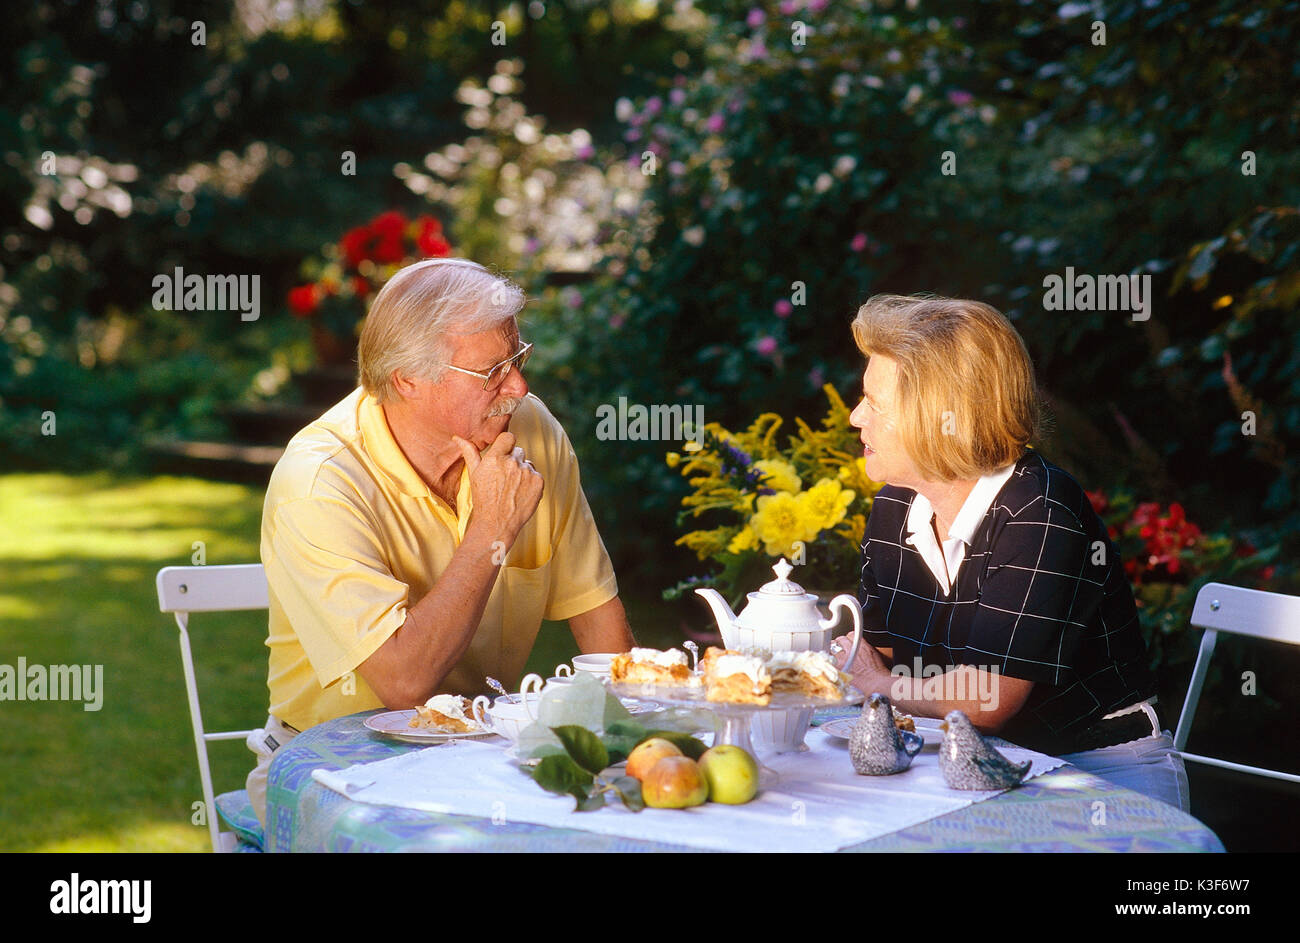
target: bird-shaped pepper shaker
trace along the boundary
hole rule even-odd
[[[1030,769],[1033,761],[1027,760],[1022,764],[1014,764],[987,743],[962,711],[954,710],[947,714],[941,726],[944,734],[939,756],[939,766],[946,783],[950,788],[962,790],[983,790],[1004,789],[1018,785]]]
[[[879,694],[872,694],[868,699],[850,736],[849,751],[855,772],[864,775],[887,775],[901,772],[909,767],[914,756],[923,748],[924,740],[917,735],[899,730],[895,724],[889,698]]]

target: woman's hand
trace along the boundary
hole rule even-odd
[[[894,679],[880,652],[866,640],[862,641],[855,656],[853,665],[846,667],[844,664],[852,648],[853,638],[847,635],[834,639],[832,653],[838,667],[850,674],[853,685],[865,694],[879,693],[890,697],[890,685]],[[835,644],[841,649],[840,654],[834,654]]]

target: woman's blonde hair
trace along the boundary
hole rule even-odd
[[[448,336],[483,332],[517,316],[526,301],[522,289],[471,260],[446,258],[420,261],[401,269],[386,282],[371,305],[360,336],[358,354],[360,384],[381,403],[395,395],[392,380],[394,372],[436,383],[446,371],[450,350]]]
[[[898,376],[893,417],[902,443],[919,472],[930,481],[973,480],[1016,461],[1029,443],[1040,434],[1042,414],[1031,361],[1022,340],[1006,317],[989,305],[976,301],[927,296],[875,295],[860,308],[852,324],[855,341],[864,356],[882,355],[897,362]]]

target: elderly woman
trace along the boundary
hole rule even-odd
[[[857,345],[868,360],[852,424],[861,431],[867,475],[886,484],[875,499],[864,544],[859,598],[864,607],[864,642],[850,670],[860,690],[889,695],[901,710],[935,718],[960,708],[981,731],[1066,759],[1083,769],[1188,810],[1187,776],[1155,711],[1155,686],[1131,591],[1119,558],[1081,485],[1030,447],[1040,423],[1032,365],[1019,335],[1003,315],[983,302],[927,297],[875,296],[861,307],[852,326]]]

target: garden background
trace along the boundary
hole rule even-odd
[[[255,562],[264,476],[289,435],[350,386],[349,347],[366,299],[400,261],[432,254],[468,256],[506,271],[528,290],[529,382],[567,428],[639,638],[666,645],[709,629],[700,601],[662,595],[684,579],[727,572],[739,589],[757,588],[764,550],[750,549],[743,580],[728,549],[737,519],[677,518],[691,487],[665,456],[682,443],[600,439],[596,410],[616,402],[701,405],[706,419],[738,433],[767,411],[818,429],[830,384],[853,406],[862,365],[847,328],[858,305],[874,292],[928,292],[986,300],[1011,316],[1034,358],[1053,423],[1040,448],[1097,494],[1137,586],[1169,724],[1181,705],[1198,635],[1186,626],[1194,591],[1209,579],[1297,593],[1300,428],[1300,104],[1300,3],[1128,0],[1107,3],[562,0],[432,2],[100,0],[33,4],[10,12],[0,51],[0,664],[104,664],[103,710],[72,703],[0,702],[0,849],[203,850],[207,832],[190,821],[199,790],[173,623],[157,611],[153,574],[167,564]],[[1225,638],[1190,747],[1299,772],[1295,655]],[[264,616],[215,620],[196,646],[208,726],[250,727],[265,713]],[[1193,811],[1235,849],[1277,846],[1297,829],[1298,791],[1192,768]],[[1151,275],[1151,316],[1044,309],[1043,278],[1066,272]],[[234,310],[158,310],[153,280],[175,271],[260,277],[260,316],[247,322]],[[546,626],[530,667],[547,668],[577,651],[563,626]],[[217,789],[235,788],[249,765],[242,745],[214,747]],[[805,586],[829,587],[810,564]]]

